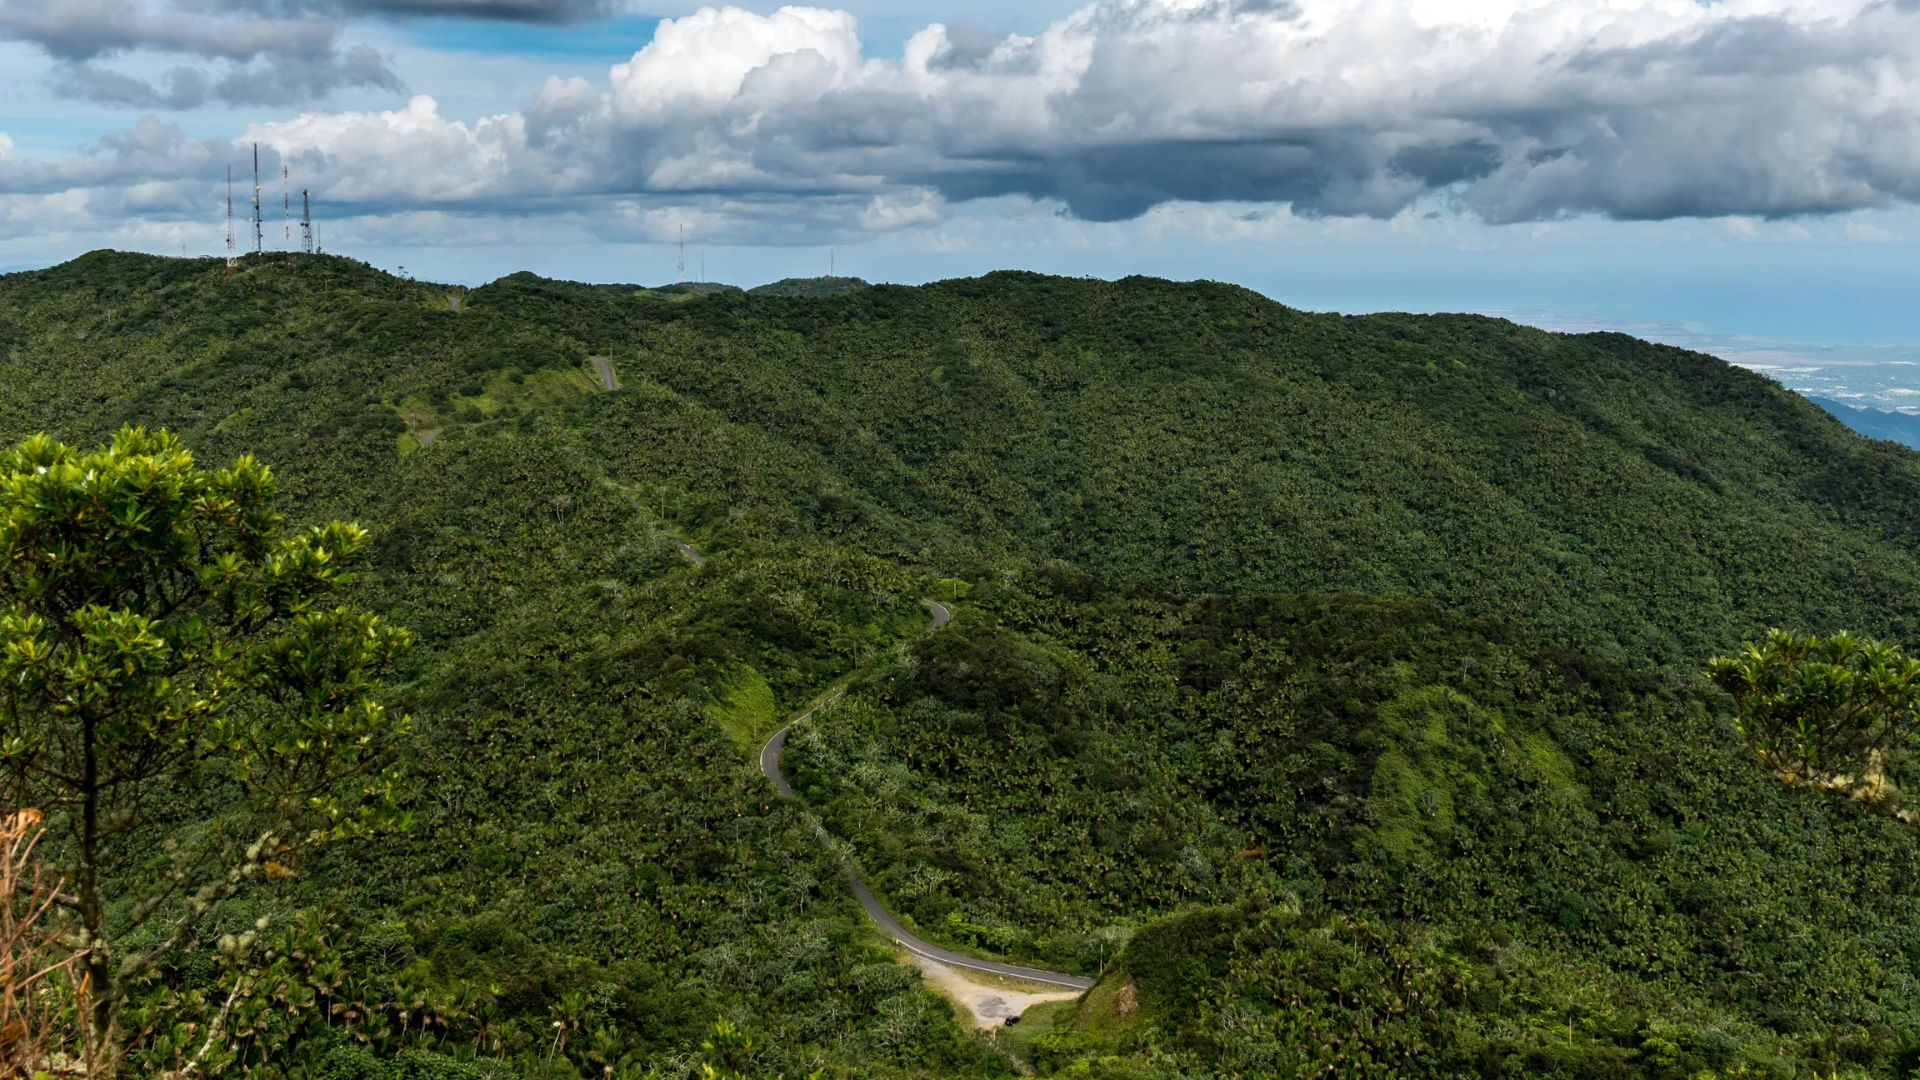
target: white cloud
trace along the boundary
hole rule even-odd
[[[1726,216],[1722,237],[1767,236],[1778,219],[1902,205],[1920,198],[1920,12],[1908,5],[1846,0],[1101,0],[1031,36],[997,36],[935,24],[911,36],[898,59],[868,58],[850,13],[794,6],[766,15],[725,7],[662,22],[652,43],[610,71],[605,85],[552,78],[523,110],[463,122],[445,117],[430,97],[391,112],[317,112],[253,126],[244,134],[284,153],[319,196],[363,213],[605,214],[614,219],[697,205],[743,240],[757,227],[804,239],[931,226],[971,199],[1030,199],[1093,222],[1124,220],[1172,204],[1288,207],[1287,221],[1349,217],[1402,221],[1414,213],[1544,225],[1587,216],[1631,220]],[[38,190],[179,178],[222,157],[217,147],[176,138],[176,158],[111,150],[50,162],[0,162],[0,189]],[[1204,224],[1220,235],[1259,234],[1255,218]]]
[[[886,232],[935,224],[944,218],[942,202],[937,193],[926,189],[916,191],[876,196],[859,212],[857,220],[863,230],[869,232]]]
[[[610,98],[620,119],[635,125],[657,125],[713,116],[743,96],[770,103],[783,92],[817,95],[859,70],[861,46],[855,19],[846,12],[804,7],[783,7],[768,17],[731,7],[702,10],[692,16],[661,22],[652,42],[610,72]],[[752,88],[745,85],[750,74],[757,77]]]
[[[338,202],[392,204],[395,208],[439,204],[455,205],[502,195],[534,195],[539,187],[513,175],[516,164],[533,164],[525,143],[525,121],[518,113],[489,117],[470,125],[443,119],[433,98],[418,94],[405,109],[379,112],[308,113],[291,120],[250,125],[241,138],[273,149],[304,177],[321,176],[325,181],[314,185],[323,197]]]

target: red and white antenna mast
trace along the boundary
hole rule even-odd
[[[231,164],[227,168],[227,193],[226,268],[226,277],[231,278],[235,272],[235,237],[233,223],[232,188]]]

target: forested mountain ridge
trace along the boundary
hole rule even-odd
[[[1132,1075],[1413,1074],[1640,1075],[1901,1069],[1899,1034],[1920,1030],[1911,836],[1820,792],[1784,790],[1749,766],[1697,667],[1767,624],[1914,637],[1920,457],[1852,434],[1808,401],[1712,358],[1611,335],[1560,336],[1475,316],[1314,316],[1224,284],[1069,280],[1019,274],[801,298],[607,288],[515,275],[471,291],[396,279],[343,259],[251,260],[229,281],[217,263],[101,253],[0,281],[0,437],[43,431],[86,445],[128,422],[177,430],[208,465],[248,452],[275,466],[295,522],[347,516],[374,530],[375,558],[359,597],[421,637],[400,701],[419,721],[403,760],[414,830],[325,857],[231,913],[316,925],[387,1024],[347,1037],[296,1012],[253,1035],[262,1074],[374,1075],[429,1060],[476,1075],[690,1074],[716,1018],[760,1031],[754,1052],[704,1059],[756,1075],[945,1075],[1005,1070],[872,937],[802,812],[773,800],[750,756],[779,718],[852,671],[867,673],[789,751],[794,781],[896,909],[947,945],[1117,975],[1021,1051],[1041,1067]],[[421,993],[439,1002],[435,1038],[393,1021]],[[921,595],[955,600],[955,624],[922,638]],[[210,962],[169,974],[181,987],[223,977]],[[588,358],[608,362],[620,389],[603,391]]]
[[[568,287],[506,278],[474,298],[581,339],[678,392],[810,449],[880,509],[1129,579],[1179,589],[1325,588],[1431,597],[1451,607],[1525,621],[1588,646],[1669,660],[1731,639],[1702,631],[1800,620],[1875,626],[1912,589],[1905,549],[1919,532],[1901,494],[1915,489],[1915,463],[1901,451],[1864,443],[1772,382],[1709,357],[1609,334],[1559,336],[1473,316],[1319,316],[1293,311],[1233,286],[1145,281],[1081,282],[1004,274],[910,290],[886,287],[792,308],[718,304],[649,315],[614,301],[543,303]],[[539,314],[521,307],[527,289],[543,297]],[[1830,543],[1848,551],[1838,559],[1810,557]]]
[[[202,317],[244,334],[159,361],[179,379],[206,378],[186,355],[257,374],[254,395],[334,377],[363,397],[355,422],[394,424],[392,403],[437,396],[446,408],[405,409],[414,425],[458,426],[463,402],[518,364],[575,364],[586,351],[609,356],[625,381],[707,408],[830,471],[832,480],[792,501],[831,530],[861,530],[877,514],[894,546],[938,550],[959,542],[1064,559],[1124,580],[1185,590],[1320,589],[1426,596],[1455,609],[1525,622],[1588,647],[1668,661],[1724,645],[1760,625],[1790,622],[1905,632],[1912,624],[1912,539],[1920,535],[1920,463],[1902,450],[1866,442],[1770,381],[1706,356],[1610,334],[1557,335],[1473,316],[1321,316],[1294,311],[1232,286],[1147,281],[1080,282],[1009,273],[912,289],[884,286],[817,302],[723,294],[678,302],[515,275],[469,293],[459,313],[433,311],[432,286],[387,281],[393,297],[345,323],[311,311],[309,340],[281,338],[266,308],[294,298],[253,293],[245,311],[195,288],[143,293],[75,317],[72,335],[134,319],[144,340],[186,333]],[[9,282],[14,305],[53,285],[61,306],[89,296],[82,263]],[[137,351],[121,359],[131,379],[159,374]],[[362,276],[322,262],[331,288]],[[112,373],[94,371],[92,394],[113,396]],[[38,396],[63,411],[71,392]]]

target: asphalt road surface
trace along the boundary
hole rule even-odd
[[[979,959],[944,949],[926,942],[905,929],[880,903],[849,862],[845,867],[857,899],[865,911],[890,938],[911,952],[953,967],[984,972],[1082,991],[1092,986],[1094,980],[1073,975]],[[760,753],[760,768],[782,798],[794,798],[794,792],[780,770],[780,758],[792,728],[845,694],[841,688],[771,735]],[[923,601],[932,613],[932,629],[938,629],[951,622],[951,612],[943,605],[929,599]]]

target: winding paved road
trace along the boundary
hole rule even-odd
[[[1062,973],[978,959],[932,945],[906,930],[880,903],[849,861],[845,867],[856,897],[863,908],[890,938],[909,951],[950,966],[1083,991],[1092,986],[1094,980]],[[764,745],[760,755],[760,768],[782,798],[790,799],[796,796],[780,769],[780,759],[791,729],[845,695],[844,687],[819,702],[774,733]],[[936,630],[950,623],[952,613],[941,603],[928,599],[923,601],[933,615],[931,629]]]

